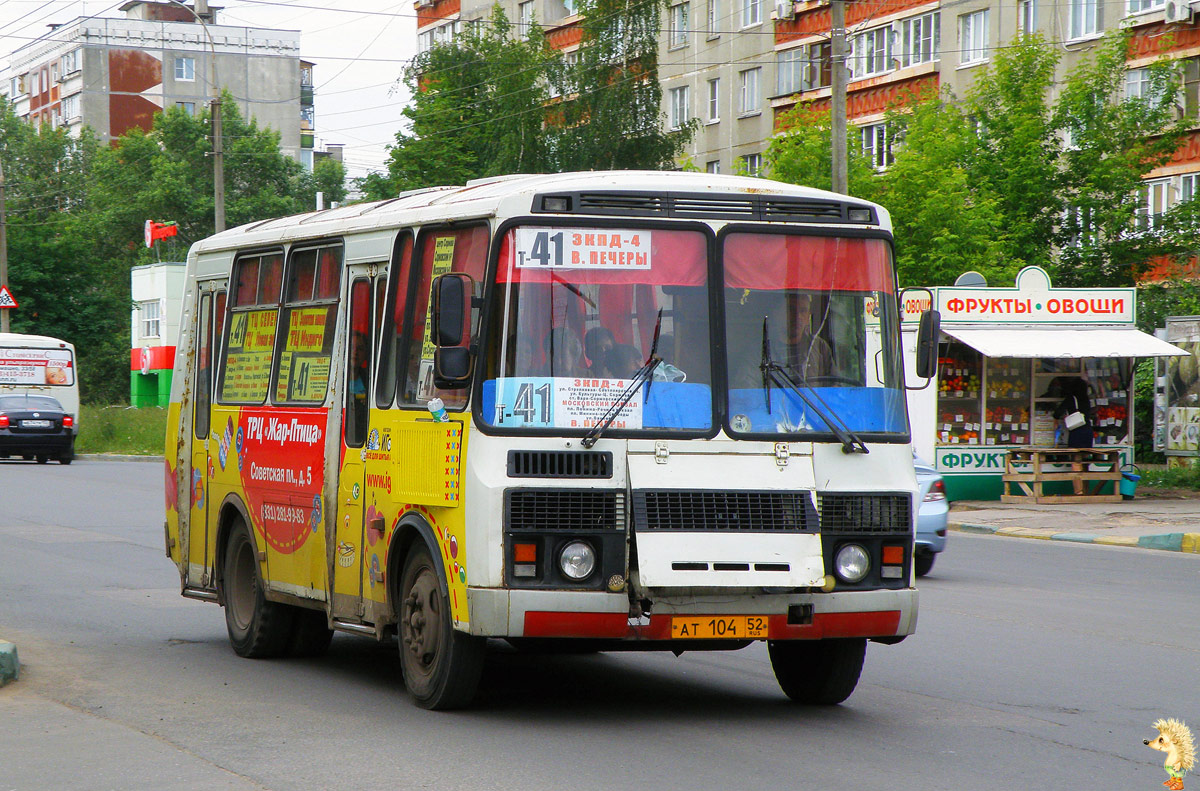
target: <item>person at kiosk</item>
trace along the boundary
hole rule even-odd
[[[1094,421],[1086,381],[1076,376],[1062,379],[1061,386],[1062,400],[1052,413],[1055,419],[1063,420],[1068,433],[1067,438],[1067,446],[1071,448],[1092,448],[1094,441]],[[1078,422],[1081,417],[1082,423]]]

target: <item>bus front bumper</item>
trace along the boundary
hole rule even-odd
[[[490,589],[470,587],[468,591],[471,634],[492,637],[573,638],[658,641],[672,639],[672,619],[679,616],[764,616],[768,624],[767,640],[847,638],[869,638],[890,641],[912,634],[916,628],[918,591],[914,589],[792,594],[761,593],[734,597],[717,594],[668,595],[655,598],[650,616],[630,617],[629,598],[624,593]]]

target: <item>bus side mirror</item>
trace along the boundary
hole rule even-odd
[[[938,358],[938,344],[940,333],[940,313],[935,310],[926,310],[921,317],[918,331],[916,355],[916,371],[918,376],[925,379],[932,379],[937,376]]]
[[[473,370],[473,356],[470,349],[470,323],[474,280],[470,276],[462,273],[446,273],[433,280],[431,313],[431,337],[435,345],[434,362],[434,386],[445,389],[461,389],[469,386]]]
[[[448,273],[439,276],[433,281],[431,318],[432,322],[431,337],[436,347],[457,347],[469,345],[470,320],[473,289],[473,279],[468,275],[460,273]]]

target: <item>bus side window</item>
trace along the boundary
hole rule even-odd
[[[211,394],[212,334],[212,294],[206,293],[201,295],[197,317],[196,334],[198,346],[193,420],[194,426],[194,434],[197,439],[206,439],[209,430]]]
[[[414,297],[413,328],[410,340],[411,355],[408,361],[406,379],[400,400],[403,405],[423,405],[435,395],[441,397],[447,408],[460,409],[465,406],[469,390],[439,390],[433,387],[433,345],[429,335],[430,292],[433,278],[448,272],[466,273],[474,279],[477,297],[482,293],[490,233],[486,224],[467,228],[434,230],[423,233],[421,237],[420,274]],[[478,333],[478,310],[472,310],[472,333]]]
[[[234,277],[235,289],[232,298],[227,338],[222,349],[218,391],[220,403],[257,405],[265,402],[270,380],[278,317],[278,303],[282,278],[283,255],[279,252],[240,257],[235,264]]]
[[[344,438],[346,447],[361,447],[365,441],[367,433],[369,409],[367,400],[371,378],[370,373],[370,351],[372,347],[371,308],[370,282],[365,277],[353,281],[350,294],[349,334],[345,397]]]
[[[390,267],[390,276],[387,283],[387,296],[385,305],[379,316],[381,339],[378,359],[379,371],[376,382],[375,403],[380,408],[391,408],[396,397],[397,374],[404,362],[403,357],[408,345],[403,342],[405,331],[406,308],[410,300],[410,287],[412,256],[412,234],[403,231],[397,239]]]
[[[321,404],[326,400],[332,363],[332,352],[337,323],[339,286],[343,251],[339,244],[291,251],[285,303],[280,313],[282,335],[275,372],[273,403]]]

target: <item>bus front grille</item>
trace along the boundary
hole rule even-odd
[[[911,532],[911,501],[908,494],[882,494],[834,493],[818,493],[818,508],[820,515],[822,533],[845,535],[864,535],[901,534]]]
[[[689,490],[640,490],[633,493],[634,523],[639,530],[658,531],[722,531],[789,533],[815,532],[817,520],[807,491],[711,491]]]
[[[518,478],[611,478],[613,474],[612,467],[612,453],[608,451],[537,451],[509,450],[507,457],[507,473],[509,477]]]
[[[505,492],[505,506],[506,526],[509,531],[543,530],[572,531],[625,530],[625,498],[623,492],[597,489],[574,490],[568,489],[511,489]]]

